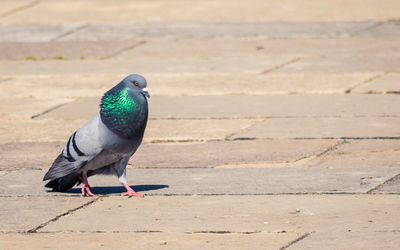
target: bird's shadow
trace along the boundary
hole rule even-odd
[[[100,186],[96,187],[91,187],[91,191],[95,194],[104,195],[115,194],[119,193],[126,192],[125,188],[121,186]],[[137,192],[146,191],[156,190],[170,187],[167,185],[136,185],[134,186],[130,186],[133,190]],[[64,192],[67,193],[81,193],[81,188],[73,188],[66,191]]]

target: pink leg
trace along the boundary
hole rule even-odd
[[[130,197],[132,196],[143,197],[143,194],[135,192],[131,187],[126,184],[123,183],[124,187],[126,188],[127,192],[125,192],[121,193],[122,196],[127,195]]]
[[[87,194],[93,197],[95,196],[91,191],[91,187],[89,186],[87,178],[87,175],[84,171],[81,178],[80,176],[80,178],[82,182],[82,186],[81,190],[82,196],[85,196],[87,191]]]

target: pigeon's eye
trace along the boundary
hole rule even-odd
[[[138,82],[134,81],[133,84],[136,86],[138,86]]]

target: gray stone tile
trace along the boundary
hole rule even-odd
[[[351,55],[335,56],[333,55],[321,57],[315,57],[305,58],[299,61],[292,64],[287,65],[276,72],[367,72],[390,71],[396,71],[400,66],[400,56],[397,54],[391,54],[387,51],[385,55]]]
[[[78,249],[82,248],[94,250],[99,248],[128,250],[133,248],[139,250],[172,248],[173,249],[217,249],[236,250],[245,249],[251,246],[256,249],[262,249],[266,246],[274,249],[278,249],[283,246],[301,236],[301,233],[291,232],[282,233],[278,232],[228,232],[223,234],[215,233],[197,233],[153,232],[149,233],[133,232],[101,232],[67,232],[36,234],[15,234],[17,233],[0,234],[0,239],[3,249],[23,249],[28,243],[30,249],[41,249],[45,248],[65,250],[70,249]],[[77,247],[77,241],[82,243]]]
[[[63,35],[71,32],[82,25],[76,24],[67,24],[65,25],[50,26],[48,25],[38,25],[16,26],[10,25],[4,26],[0,26],[0,42],[48,42],[57,38]]]
[[[150,101],[151,110],[150,115],[155,118],[168,118],[172,117],[177,118],[202,117],[283,117],[292,116],[296,117],[301,116],[342,116],[365,115],[375,116],[384,115],[398,115],[398,110],[397,105],[400,101],[400,97],[396,96],[336,95],[291,95],[279,96],[275,95],[255,96],[245,95],[243,96],[225,96],[171,97],[157,97]]]
[[[145,230],[156,230],[172,232],[189,232],[209,230],[216,231],[253,231],[257,230],[269,232],[285,231],[290,232],[297,231],[309,232],[314,231],[327,233],[349,231],[362,231],[372,233],[379,230],[397,230],[399,222],[393,219],[400,216],[398,208],[400,201],[399,197],[391,195],[374,196],[370,195],[300,195],[296,196],[279,195],[275,196],[188,196],[146,197],[142,199],[128,199],[124,197],[107,197],[85,209],[81,209],[70,216],[65,216],[41,230],[43,232],[68,231],[122,231]]]
[[[12,96],[15,98],[33,98],[42,100],[51,97],[52,99],[63,98],[73,98],[85,96],[95,96],[100,98],[104,93],[114,86],[126,76],[125,74],[120,76],[99,74],[91,75],[86,74],[64,75],[53,74],[51,75],[40,75],[29,75],[25,76],[23,75],[4,77],[4,81],[0,84],[0,96],[4,98]]]
[[[133,58],[142,58],[146,60],[170,60],[170,63],[186,59],[204,59],[210,62],[222,58],[227,62],[230,60],[240,58],[244,60],[251,57],[254,60],[267,60],[273,57],[277,57],[285,55],[304,59],[295,64],[303,63],[313,62],[317,59],[323,63],[330,62],[330,58],[337,61],[341,60],[345,63],[350,60],[358,60],[362,63],[358,67],[365,65],[375,63],[377,57],[400,56],[399,38],[395,38],[389,39],[377,37],[369,37],[361,38],[357,37],[347,38],[317,39],[307,38],[285,39],[265,39],[261,38],[251,39],[197,39],[151,40],[138,48],[121,53],[118,58],[127,60]],[[362,56],[372,62],[364,62]],[[354,69],[357,64],[348,69]],[[357,70],[353,70],[348,72],[357,72]],[[345,66],[351,66],[351,64],[345,64]]]
[[[30,24],[56,24],[80,22],[101,23],[129,23],[133,24],[150,23],[175,23],[179,22],[202,23],[248,22],[283,21],[316,21],[320,22],[339,21],[350,21],[398,19],[399,15],[397,10],[400,6],[397,1],[391,0],[384,4],[377,0],[367,1],[353,0],[347,5],[343,5],[341,1],[319,3],[315,1],[305,2],[283,2],[252,0],[245,2],[237,0],[233,1],[224,1],[217,3],[213,1],[202,1],[194,7],[192,2],[173,0],[166,6],[164,1],[158,0],[150,2],[133,2],[125,0],[119,0],[117,4],[124,7],[123,11],[113,3],[103,0],[99,1],[94,6],[91,1],[71,2],[65,0],[44,2],[32,8],[14,14],[2,20],[3,24],[25,25]],[[69,3],[67,12],[65,8],[65,3]]]
[[[318,165],[329,166],[361,165],[364,166],[381,166],[396,167],[400,166],[400,140],[390,140],[347,140],[346,143],[340,145],[334,150],[319,160]],[[368,182],[368,179],[364,180]]]
[[[35,1],[29,0],[4,0],[3,2],[2,0],[2,5],[0,7],[0,15],[1,17],[5,17],[11,14],[16,10],[25,6],[28,6],[34,2]]]
[[[357,93],[368,93],[385,94],[389,93],[398,94],[400,93],[400,74],[392,73],[391,74],[387,74],[379,78],[361,85],[355,88],[352,92]]]
[[[400,151],[400,140],[389,140],[387,139],[383,140],[376,139],[372,140],[347,140],[346,143],[340,145],[334,152],[339,154],[356,153],[367,153],[386,152],[388,153],[393,152]]]
[[[23,119],[19,120],[0,120],[0,131],[3,131],[0,134],[0,143],[19,142],[53,142],[66,141],[72,134],[78,128],[84,125],[88,120],[75,120],[66,122],[63,120],[38,120]]]
[[[400,111],[400,96],[394,95],[281,95],[242,95],[238,96],[156,96],[149,100],[150,114],[150,118],[164,119],[169,118],[231,118],[284,117],[302,117],[339,116],[343,117],[360,116],[397,116]],[[88,119],[98,112],[98,108],[99,98],[90,98],[81,98],[74,102],[70,103],[39,117],[39,119]],[[79,114],[71,111],[79,109]]]
[[[50,109],[58,106],[72,101],[72,99],[64,98],[57,98],[52,99],[47,97],[48,98],[15,98],[8,96],[0,99],[0,120],[21,119],[28,120],[26,119],[31,119],[32,116],[39,114]],[[12,103],[12,105],[9,104]]]
[[[149,120],[146,129],[144,137],[144,142],[173,142],[198,141],[219,140],[223,140],[233,134],[250,127],[259,121],[255,119],[238,119],[230,120],[226,119],[208,120],[170,120]]]
[[[211,120],[168,120],[165,119],[161,120],[149,120],[144,137],[144,142],[170,142],[193,141],[222,140],[231,135],[249,127],[255,124],[256,120],[250,119],[236,119],[231,121],[227,119]],[[65,141],[70,137],[73,132],[87,123],[89,119],[71,120],[50,120],[46,119],[36,120],[4,120],[0,122],[0,130],[5,132],[0,134],[0,140],[2,143],[13,142],[42,142]]]
[[[370,164],[364,162],[362,156],[354,155],[354,160],[339,164],[331,157],[319,164],[313,157],[299,161],[278,163],[272,162],[264,162],[236,163],[221,165],[214,168],[143,168],[137,169],[128,167],[127,174],[128,183],[135,191],[157,195],[222,195],[226,194],[239,195],[281,194],[316,193],[365,193],[399,173],[400,169],[399,165],[389,166],[383,163]],[[4,171],[0,179],[2,186],[0,190],[0,195],[41,195],[50,196],[62,194],[73,195],[79,195],[81,191],[80,187],[73,188],[65,193],[54,193],[44,187],[43,176],[47,170],[27,170]],[[116,176],[91,176],[89,182],[95,194],[106,195],[118,195],[125,190],[120,184]],[[376,154],[377,158],[382,154]]]
[[[161,38],[176,39],[211,39],[249,38],[267,38],[271,39],[288,38],[317,38],[340,37],[346,37],[350,35],[377,25],[377,22],[363,21],[355,22],[274,22],[251,22],[231,23],[227,22],[223,23],[169,23],[127,24],[94,24],[85,29],[64,37],[59,40],[66,41],[74,41],[78,40],[87,41],[101,41],[106,37],[111,40],[125,40],[140,37],[146,39],[157,39]]]
[[[0,227],[0,231],[5,232],[23,232],[32,229],[69,210],[80,206],[91,200],[86,198],[73,197],[0,197],[1,206],[0,209],[0,218],[2,222]]]
[[[379,194],[400,194],[400,172],[399,174],[395,176],[376,188],[370,193]],[[398,161],[397,165],[399,165],[400,164]]]
[[[334,73],[330,74],[324,73],[287,73],[249,74],[237,72],[238,73],[178,74],[147,74],[146,77],[148,83],[148,87],[151,92],[152,96],[160,95],[163,96],[174,96],[185,95],[189,96],[206,95],[258,95],[281,94],[343,94],[349,89],[377,75],[373,73]]]
[[[395,231],[388,231],[384,230],[376,232],[365,232],[365,230],[355,231],[351,228],[347,229],[347,233],[345,229],[343,232],[325,232],[327,233],[316,232],[295,244],[295,248],[302,249],[348,249],[346,248],[371,250],[379,248],[382,249],[396,249],[400,243],[399,236],[399,232]],[[375,220],[369,219],[370,224],[377,223]]]
[[[40,143],[34,142],[27,142],[25,143],[10,143],[0,144],[0,169],[14,170],[21,168],[31,168],[38,169],[47,168],[51,166],[52,162],[58,155],[63,149],[65,142],[44,142]]]
[[[355,138],[400,138],[400,127],[397,125],[400,124],[400,118],[396,117],[363,117],[351,118],[343,117],[341,118],[279,118],[269,119],[257,124],[252,127],[237,134],[232,137],[233,139],[248,138],[256,139],[257,138],[333,138]]]
[[[365,36],[386,37],[396,37],[400,36],[400,22],[396,21],[387,21],[389,22],[384,22],[376,23],[371,27],[373,28],[367,28],[363,31],[362,29],[354,33],[358,36]]]
[[[262,74],[240,73],[218,73],[182,74],[178,73],[162,74],[146,74],[148,88],[152,97],[156,96],[209,95],[241,95],[245,94],[254,95],[283,94],[343,94],[349,89],[377,75],[373,73],[344,73],[334,74],[318,73]],[[33,97],[38,98],[75,98],[80,97],[95,96],[99,97],[125,77],[125,74],[90,74],[58,75],[54,74],[52,75],[23,75],[13,76],[2,82],[0,86],[0,96],[8,97],[11,96],[21,98]],[[29,92],[24,90],[29,89]]]
[[[55,60],[33,61],[0,61],[0,74],[7,76],[20,75],[30,75],[34,74],[45,75],[50,75],[56,72],[60,75],[77,74],[85,74],[90,73],[126,75],[130,73],[137,73],[144,75],[151,73],[174,73],[178,72],[183,73],[233,73],[237,72],[258,74],[259,73],[292,60],[296,56],[290,55],[274,55],[262,60],[254,60],[254,58],[234,58],[230,60],[226,60],[222,58],[210,61],[211,60],[191,58],[182,60],[170,60],[166,58],[165,60],[155,60],[144,57],[139,60],[131,58],[124,60]]]
[[[71,42],[36,42],[32,43],[20,42],[0,42],[0,59],[11,60],[36,60],[51,59],[55,60],[78,59],[95,59],[93,58],[102,59],[111,56],[126,48],[132,47],[138,45],[139,42],[132,41],[120,42],[116,42],[112,41],[106,42],[75,41]]]
[[[217,165],[259,162],[289,162],[320,153],[336,144],[336,140],[256,140],[252,141],[217,141],[190,143],[158,143],[142,144],[129,163],[128,167],[139,168],[157,168],[212,167]],[[35,142],[13,143],[0,144],[0,169],[12,170],[26,168],[42,169],[47,170],[63,148],[66,142]]]
[[[270,163],[291,162],[320,153],[333,146],[338,142],[335,140],[298,140],[294,141],[290,140],[255,140],[251,141],[213,141],[201,143],[173,143],[145,144],[141,146],[130,162],[130,167],[137,168],[153,168],[204,167],[210,167],[228,164],[234,164],[260,162]]]

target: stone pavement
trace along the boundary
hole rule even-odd
[[[400,3],[396,0],[271,1],[251,0],[192,1],[184,0],[127,1],[2,0],[0,11],[0,249],[99,249],[301,249],[398,249],[400,236]],[[129,73],[141,73],[148,79],[150,117],[143,144],[128,164],[128,181],[135,190],[147,194],[144,199],[120,197],[122,190],[115,176],[96,176],[89,179],[97,198],[81,197],[79,186],[64,193],[47,192],[41,179],[72,133],[98,111],[99,97]]]

